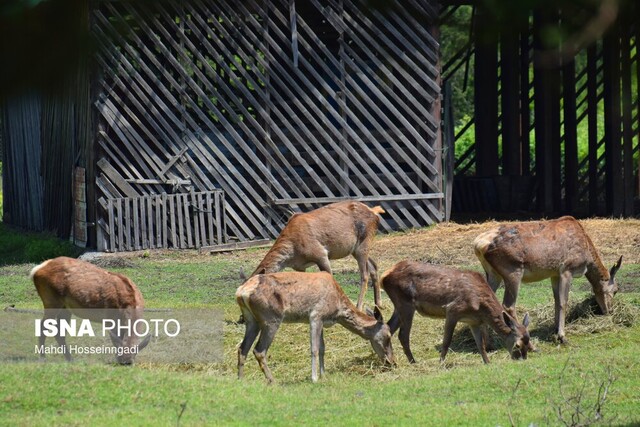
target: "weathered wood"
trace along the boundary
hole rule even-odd
[[[603,39],[603,80],[604,102],[604,129],[605,151],[605,194],[607,213],[616,216],[624,215],[624,203],[623,184],[623,178],[622,147],[621,143],[622,137],[621,131],[620,80],[620,51],[619,28],[615,26],[607,32]]]
[[[596,46],[594,45],[587,49],[587,103],[588,143],[588,163],[589,167],[588,178],[589,211],[593,214],[598,213],[598,198],[599,194],[598,189],[598,130],[597,126],[598,122],[598,89],[597,82],[598,78],[597,67],[597,53]]]
[[[387,196],[383,195],[379,196],[366,196],[354,198],[346,197],[324,197],[300,199],[277,199],[273,200],[273,204],[278,205],[315,204],[324,204],[337,202],[347,200],[355,200],[365,202],[397,201],[414,200],[419,200],[442,199],[443,195],[442,193],[428,193],[426,194],[418,194],[396,195]]]
[[[498,159],[498,85],[497,72],[498,68],[497,47],[496,42],[476,41],[474,75],[476,86],[474,93],[475,118],[476,160],[476,175],[484,177],[488,177],[498,175],[499,164]],[[490,32],[490,12],[478,6],[476,12],[477,33],[482,34],[485,30]]]
[[[269,239],[260,239],[247,242],[236,242],[223,244],[212,246],[204,246],[200,248],[201,252],[217,253],[222,252],[227,252],[237,250],[241,250],[249,248],[266,247],[270,245],[272,241]]]
[[[564,190],[565,212],[574,212],[578,204],[578,151],[576,105],[576,92],[575,61],[570,61],[562,67],[562,85],[564,128]]]
[[[440,220],[443,215],[439,199],[420,197],[425,193],[441,194],[440,148],[434,145],[440,126],[431,112],[439,91],[435,62],[438,46],[427,25],[436,15],[431,5],[399,3],[387,11],[363,16],[364,4],[358,0],[295,2],[280,0],[238,2],[199,0],[183,4],[163,3],[152,6],[107,0],[96,5],[94,13],[96,38],[101,48],[97,57],[105,76],[98,82],[103,94],[96,103],[105,132],[100,139],[101,154],[112,161],[113,168],[141,195],[170,191],[194,191],[186,211],[184,196],[177,196],[179,206],[153,198],[152,207],[145,203],[145,238],[151,247],[173,239],[177,246],[202,245],[214,239],[221,243],[227,231],[240,241],[275,236],[284,224],[273,208],[263,210],[275,200],[390,196],[382,228],[420,226]],[[210,218],[206,212],[207,198],[198,192],[222,187],[226,197],[212,196],[225,211]],[[297,64],[292,61],[290,17],[296,16]],[[172,216],[177,223],[165,232],[154,223],[170,223]],[[329,34],[342,34],[341,48]],[[129,29],[125,38],[115,23]],[[167,221],[163,221],[163,209],[167,209]],[[412,16],[408,9],[425,15]],[[376,26],[384,31],[371,33]]]

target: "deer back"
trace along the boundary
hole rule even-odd
[[[500,307],[500,303],[482,275],[476,272],[459,270],[419,262],[401,261],[384,274],[381,279],[381,284],[394,303],[412,303],[421,314],[437,317],[444,317],[446,308],[454,307],[460,311],[471,312],[479,310],[482,305],[489,305],[493,307]]]
[[[305,273],[299,272],[281,272],[253,276],[236,290],[236,299],[241,308],[249,310],[256,319],[266,321],[273,319],[279,319],[286,322],[308,322],[310,314],[324,318],[335,318],[343,306],[345,295],[333,278],[330,273],[322,272]]]
[[[69,308],[103,309],[144,308],[144,300],[136,285],[128,278],[122,274],[109,272],[90,263],[84,261],[66,257],[59,257],[44,262],[33,269],[30,275],[46,307],[51,302]]]

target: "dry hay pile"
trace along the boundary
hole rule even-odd
[[[596,301],[595,297],[592,295],[582,301],[578,302],[573,302],[569,301],[565,327],[567,335],[576,334],[590,334],[613,330],[620,327],[630,327],[634,325],[640,317],[640,309],[639,307],[620,298],[614,298],[613,302],[612,313],[606,316],[601,315],[601,311]],[[536,329],[540,331],[548,331],[550,334],[554,327],[554,305],[552,301],[549,303],[530,310],[530,315],[536,320]]]
[[[426,228],[378,236],[373,245],[372,255],[383,271],[402,259],[416,260],[459,267],[480,268],[473,251],[473,240],[481,233],[497,226],[516,222],[500,222],[492,220],[481,223],[458,224],[454,222],[442,223]],[[580,221],[602,257],[606,266],[612,265],[620,255],[624,256],[624,263],[640,264],[640,220],[634,219],[625,220],[605,219],[588,219]]]

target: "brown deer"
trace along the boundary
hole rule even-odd
[[[132,324],[143,316],[144,301],[142,295],[134,283],[122,274],[109,272],[85,261],[66,257],[59,257],[45,261],[31,270],[30,276],[43,303],[45,311],[42,322],[48,319],[64,320],[68,322],[72,314],[100,323],[106,318],[123,321],[127,320]],[[127,347],[128,351],[118,352],[116,359],[118,363],[125,365],[132,364],[136,354],[146,347],[151,336],[149,334],[140,344],[136,333],[126,334],[117,334],[112,332],[110,337],[115,347]],[[55,337],[58,344],[62,346],[66,360],[70,362],[71,358],[67,347],[65,336],[58,332]],[[39,338],[39,347],[43,347],[46,336],[42,333]]]
[[[603,264],[591,240],[579,222],[574,217],[566,216],[553,220],[524,222],[513,224],[505,224],[481,234],[474,241],[475,252],[485,271],[491,288],[495,291],[503,280],[505,285],[503,304],[507,311],[515,317],[515,306],[521,281],[527,283],[551,278],[555,304],[555,331],[560,342],[566,342],[564,327],[569,291],[573,278],[585,275],[590,283],[599,306],[604,314],[608,314],[611,310],[613,296],[619,290],[614,278],[622,262],[622,256],[609,272]]]
[[[521,326],[514,318],[504,311],[496,296],[482,275],[476,272],[459,270],[417,262],[401,261],[381,276],[381,284],[394,305],[394,312],[388,323],[392,334],[399,328],[399,339],[410,363],[416,363],[410,348],[410,333],[415,312],[428,317],[445,319],[444,335],[440,359],[443,363],[448,351],[456,324],[459,320],[469,325],[484,363],[489,363],[482,326],[490,326],[503,340],[513,359],[522,358],[526,360],[530,337],[527,328],[530,319],[527,313]]]
[[[361,288],[356,307],[362,309],[370,275],[374,288],[374,301],[376,306],[380,307],[380,293],[377,277],[377,265],[368,255],[380,221],[379,215],[385,212],[380,206],[371,208],[361,202],[351,201],[343,201],[328,205],[306,213],[296,213],[291,217],[272,247],[250,277],[260,274],[277,272],[289,267],[299,271],[305,271],[307,267],[316,264],[321,271],[331,272],[330,259],[338,259],[353,255],[358,262]]]
[[[376,307],[376,318],[358,310],[349,299],[330,273],[324,272],[307,273],[293,272],[283,272],[255,276],[249,279],[236,290],[236,299],[245,320],[245,336],[238,350],[238,378],[242,378],[244,365],[249,351],[258,335],[260,336],[253,352],[269,383],[273,383],[273,377],[267,363],[267,352],[282,322],[301,323],[309,323],[311,334],[311,376],[313,383],[318,380],[318,363],[320,376],[324,374],[324,347],[323,327],[339,323],[350,331],[370,341],[374,350],[381,360],[390,364],[395,364],[391,343],[391,334],[388,326],[384,323]]]

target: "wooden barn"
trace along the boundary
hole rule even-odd
[[[457,149],[467,133],[475,141],[456,154],[452,206],[453,212],[512,214],[518,212],[532,212],[546,216],[569,214],[577,216],[632,216],[640,214],[640,99],[638,87],[640,76],[638,45],[640,34],[640,3],[627,0],[601,0],[590,2],[571,0],[528,2],[449,0],[441,13],[440,25],[446,25],[462,8],[471,7],[472,11],[468,20],[469,42],[442,65],[444,88],[459,75],[473,75],[475,84],[468,91],[475,103],[475,113],[454,130],[452,125],[446,126]]]
[[[6,102],[3,115],[5,149],[5,222],[31,229],[48,229],[100,250],[119,251],[152,248],[195,248],[249,242],[276,237],[292,213],[344,199],[356,199],[383,206],[387,212],[381,224],[387,230],[424,226],[445,219],[440,128],[440,83],[438,38],[435,24],[440,6],[434,1],[396,1],[383,8],[370,8],[364,0],[201,0],[181,2],[135,2],[106,0],[87,3],[86,20],[96,44],[92,73],[82,69],[65,83],[68,97],[23,96]]]
[[[153,248],[190,248],[239,246],[276,237],[293,211],[309,210],[337,200],[354,199],[384,206],[383,230],[418,227],[449,219],[450,213],[511,213],[525,211],[535,215],[637,215],[640,102],[638,95],[638,6],[627,0],[600,0],[585,15],[580,0],[564,0],[557,3],[459,0],[395,0],[372,2],[365,0],[226,0],[152,1],[98,0],[81,2],[76,18],[88,29],[94,49],[59,85],[56,97],[35,91],[2,101],[4,221],[26,229],[55,231],[58,235],[99,250],[120,251]],[[471,8],[468,44],[443,61],[439,42],[441,29],[464,7]],[[474,114],[460,127],[450,101],[452,80],[462,73],[476,77],[469,93],[475,104]],[[571,50],[564,43],[550,44],[543,34],[572,27],[577,31],[596,28]],[[471,131],[473,144],[454,154],[460,140]],[[586,149],[579,147],[578,138],[589,140]]]

